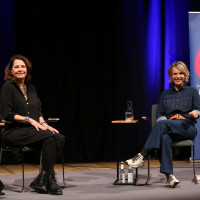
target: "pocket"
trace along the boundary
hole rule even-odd
[[[167,114],[173,111],[175,106],[175,99],[173,98],[168,98],[164,99],[164,109]]]
[[[180,102],[180,106],[181,110],[185,112],[188,111],[192,110],[192,97],[187,97],[185,98],[181,98]]]

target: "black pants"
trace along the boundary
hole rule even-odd
[[[54,165],[57,159],[62,153],[65,141],[63,137],[61,137],[59,142],[61,145],[59,149],[57,147],[56,143],[56,139],[59,139],[53,136],[48,138],[47,138],[41,141],[33,143],[34,144],[26,145],[32,147],[36,149],[42,150],[42,165],[43,169],[49,171],[54,169]]]

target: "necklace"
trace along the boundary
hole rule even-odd
[[[22,88],[21,86],[20,89],[22,92],[26,100],[27,100],[27,88],[25,84]]]

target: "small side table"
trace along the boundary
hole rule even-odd
[[[127,181],[124,183],[120,182],[119,177],[119,156],[117,152],[117,154],[117,177],[113,184],[116,185],[136,185],[136,184],[138,177],[138,168],[135,169],[136,173],[135,174],[135,178],[133,182],[134,183],[128,183]],[[137,137],[137,130],[138,120],[127,121],[125,120],[115,120],[111,122],[113,125],[116,124],[121,125],[119,124],[124,124],[131,125],[135,127],[136,139]]]
[[[133,183],[128,183],[127,181],[124,183],[122,183],[119,179],[119,156],[117,152],[117,177],[113,184],[116,185],[135,185],[137,184],[138,176],[138,168],[135,169],[135,177]],[[135,132],[136,140],[137,142],[138,128],[138,120],[127,121],[125,120],[115,120],[111,122],[113,125],[116,124],[120,125],[124,124],[131,125],[135,127]],[[145,184],[148,184],[148,182],[150,179],[150,158],[148,158],[148,175],[147,180]],[[137,150],[137,145],[136,148]]]

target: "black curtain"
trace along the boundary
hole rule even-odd
[[[145,92],[148,90],[148,85],[144,77],[146,71],[144,67],[149,0],[104,0],[80,1],[76,0],[56,1],[32,1],[22,0],[20,1],[14,1],[14,27],[13,34],[15,39],[12,45],[14,50],[9,52],[3,63],[9,62],[8,55],[11,57],[13,53],[21,54],[26,56],[31,60],[33,65],[32,82],[37,88],[39,96],[42,102],[43,112],[46,117],[59,117],[61,120],[60,132],[66,136],[65,157],[65,162],[111,161],[116,159],[116,140],[119,139],[120,143],[120,148],[124,152],[122,156],[125,159],[134,154],[141,149],[144,144],[148,134],[148,122],[140,120],[143,115],[150,116],[150,107],[152,103],[158,103],[159,95],[156,94],[153,99],[149,102]],[[134,130],[130,127],[119,129],[121,134],[117,134],[115,128],[111,125],[111,121],[117,119],[124,119],[124,113],[126,109],[126,101],[132,100],[135,118],[139,119],[138,136],[136,141]],[[160,85],[164,84],[160,75]],[[4,70],[1,66],[1,78]],[[137,144],[137,149],[132,148]],[[1,53],[4,51],[1,47]],[[161,90],[156,92],[160,94]]]
[[[125,148],[126,144],[131,146],[135,145],[136,141],[132,140],[131,136],[134,132],[131,127],[120,131],[124,135],[117,135],[115,129],[111,126],[111,121],[117,119],[124,119],[124,113],[126,109],[126,101],[132,99],[135,116],[138,120],[146,112],[143,108],[144,102],[143,93],[145,82],[142,77],[143,71],[142,67],[144,54],[146,14],[148,5],[139,1],[130,1],[131,5],[129,12],[131,16],[126,16],[126,5],[124,1],[79,1],[70,0],[66,1],[58,1],[45,3],[40,1],[24,1],[16,2],[16,52],[28,56],[33,63],[33,82],[36,86],[42,103],[43,111],[46,117],[61,117],[61,131],[66,137],[65,157],[66,161],[95,161],[112,160],[116,158],[116,140],[119,136],[121,142],[124,143],[125,155],[130,150],[130,155],[134,154],[132,148]],[[138,7],[142,13],[138,15]],[[140,31],[145,31],[142,35]]]

